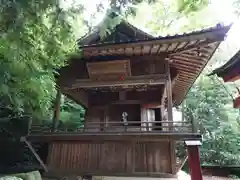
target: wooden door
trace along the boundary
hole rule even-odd
[[[153,123],[155,120],[155,111],[153,109],[145,108],[141,108],[141,130],[144,131],[152,131],[152,127],[154,123]]]

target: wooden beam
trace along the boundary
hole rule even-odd
[[[161,108],[162,106],[162,104],[158,102],[154,103],[153,102],[151,103],[143,104],[142,106],[145,108]]]
[[[48,172],[48,168],[47,167],[41,159],[37,153],[34,149],[29,141],[27,141],[25,137],[21,137],[21,142],[24,142],[29,148],[34,155],[36,159],[37,159],[40,164],[44,169],[45,172]]]
[[[137,61],[141,60],[142,61],[147,61],[164,60],[167,56],[168,58],[168,53],[164,52],[161,52],[161,53],[157,55],[153,54],[147,55],[134,55],[136,56],[128,55],[114,55],[110,56],[107,58],[104,56],[93,56],[89,58],[87,56],[85,59],[87,63],[97,62],[102,61],[116,61],[116,59],[119,60],[123,61],[126,60]]]
[[[110,103],[112,104],[142,104],[142,101],[140,100],[117,100],[119,101],[114,101]]]
[[[168,121],[172,121],[173,119],[173,115],[172,110],[173,106],[172,99],[172,93],[171,80],[169,63],[166,63],[166,65],[167,78],[166,87],[167,99],[168,105],[167,103],[168,117]]]
[[[165,83],[162,95],[161,100],[161,105],[162,105],[160,109],[161,113],[161,119],[162,121],[166,119],[165,116],[166,112],[165,114],[166,103],[165,105],[165,99],[167,95],[166,88],[166,83]]]
[[[109,81],[99,81],[88,79],[78,79],[73,82],[71,84],[65,85],[68,86],[63,89],[66,90],[81,88],[93,88],[104,87],[121,86],[140,85],[157,85],[164,84],[165,82],[165,75],[163,74],[156,74],[154,75],[149,75],[135,76],[131,76],[127,77],[123,80]]]
[[[132,172],[128,172],[126,173],[122,172],[110,171],[107,172],[102,170],[96,171],[95,172],[91,170],[88,172],[84,171],[80,169],[76,170],[67,170],[69,169],[59,171],[57,168],[52,170],[47,173],[44,173],[43,177],[44,177],[47,179],[62,179],[62,177],[67,177],[70,175],[74,177],[74,175],[76,176],[80,174],[90,174],[93,176],[103,176],[103,177],[107,175],[107,176],[124,177],[118,179],[128,179],[127,177],[132,177],[134,178],[129,178],[130,179],[139,179],[135,177],[140,177],[140,179],[152,179],[148,177],[150,177],[158,179],[158,178],[163,179],[176,179],[177,177],[178,176],[169,173],[149,172],[136,172],[135,169],[133,173],[133,166],[132,168]],[[143,178],[143,177],[147,177],[148,178]],[[135,157],[134,155],[133,157]],[[112,179],[111,177],[110,179]],[[119,178],[115,178],[117,179]],[[135,163],[134,164],[135,166]]]
[[[182,140],[190,140],[188,139],[197,140],[201,140],[201,136],[199,133],[195,134],[191,133],[165,133],[160,131],[156,132],[142,132],[141,133],[137,132],[128,132],[118,133],[104,132],[94,132],[74,133],[70,134],[62,133],[49,134],[45,133],[45,134],[40,133],[35,135],[31,135],[26,137],[28,141],[35,142],[44,142],[63,141],[97,141],[127,141],[131,140],[140,141],[157,142],[161,141]]]

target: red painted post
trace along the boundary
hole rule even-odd
[[[202,175],[200,160],[199,146],[201,145],[200,141],[186,141],[185,144],[186,142],[188,157],[188,161],[190,176],[191,176],[191,180],[203,180]]]

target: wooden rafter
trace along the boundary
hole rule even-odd
[[[195,50],[199,48],[201,48],[209,45],[210,44],[215,42],[215,40],[207,40],[202,42],[196,43],[195,43],[186,47],[180,48],[174,51],[170,54],[170,56],[178,54],[187,52]]]

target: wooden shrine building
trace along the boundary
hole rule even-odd
[[[44,142],[49,144],[48,159],[41,162],[49,174],[80,174],[119,176],[149,176],[172,175],[176,174],[176,154],[175,142],[180,141],[187,141],[191,173],[197,177],[201,177],[198,147],[194,140],[200,140],[201,136],[192,122],[173,121],[172,107],[180,105],[186,94],[225,36],[231,26],[224,27],[220,25],[216,27],[186,34],[162,37],[154,37],[140,30],[126,22],[122,21],[111,34],[102,39],[98,30],[83,38],[78,41],[82,55],[72,57],[67,66],[61,69],[57,82],[60,91],[86,108],[85,123],[84,128],[72,130],[45,130],[40,132],[33,128],[27,137],[23,138],[28,142]]]
[[[216,74],[217,76],[222,78],[224,81],[225,82],[232,82],[236,81],[240,79],[240,51],[238,51],[231,59],[222,66],[214,70],[210,75]],[[233,103],[234,108],[239,108],[240,106],[240,93],[238,97],[234,99],[234,105]]]

